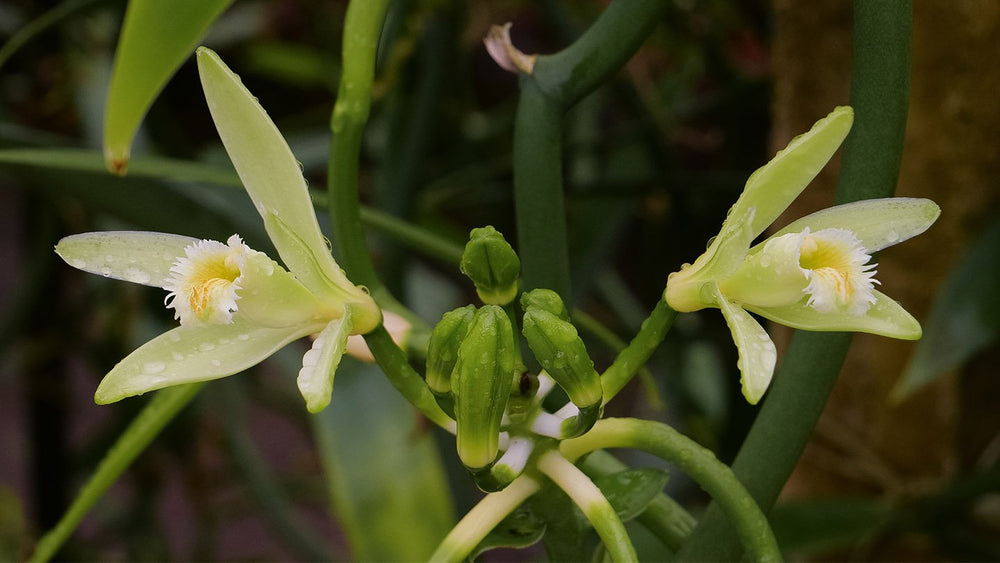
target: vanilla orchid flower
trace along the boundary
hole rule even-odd
[[[719,233],[702,256],[669,276],[663,298],[675,311],[686,312],[712,307],[721,309],[738,349],[743,394],[750,403],[757,404],[771,381],[777,356],[773,341],[748,311],[781,324],[804,330],[865,332],[912,341],[921,337],[920,324],[895,301],[876,290],[876,264],[871,263],[871,254],[924,232],[941,213],[934,201],[914,198],[889,198],[860,201],[829,208],[798,219],[754,247],[752,243],[792,202],[834,154],[851,128],[854,113],[850,107],[839,107],[804,134],[799,136],[748,179],[745,189],[728,214]]]
[[[224,243],[169,234],[142,232],[105,232],[74,235],[61,240],[55,250],[69,265],[93,273],[168,290],[165,302],[181,325],[151,340],[124,359],[105,376],[94,395],[100,405],[172,385],[206,381],[234,374],[259,363],[285,345],[304,336],[316,336],[311,349],[305,354],[297,382],[309,410],[316,413],[330,403],[334,373],[347,345],[348,336],[367,333],[381,324],[381,312],[365,289],[352,284],[332,257],[320,230],[300,166],[272,121],[236,75],[211,51],[202,47],[196,52],[199,70],[208,105],[222,141],[286,269],[266,255],[250,248],[235,234]]]

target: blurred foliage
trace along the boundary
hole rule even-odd
[[[97,408],[90,399],[99,379],[126,353],[172,322],[159,292],[71,272],[50,250],[62,235],[108,229],[154,230],[222,240],[237,231],[255,248],[270,250],[252,205],[237,183],[208,116],[192,59],[183,64],[152,105],[136,137],[126,178],[106,174],[100,150],[104,110],[124,1],[40,2],[10,0],[0,4],[0,34],[8,44],[0,59],[0,249],[6,267],[0,275],[0,385],[2,421],[6,462],[0,470],[0,559],[23,558],[35,538],[55,523],[88,473],[146,399]],[[399,557],[377,542],[418,523],[443,534],[450,518],[467,510],[477,494],[457,463],[450,438],[431,431],[368,369],[339,378],[330,410],[309,420],[292,383],[297,367],[279,359],[204,396],[174,421],[92,514],[60,555],[63,559],[285,559]],[[770,13],[766,1],[673,1],[664,20],[618,77],[573,108],[566,118],[564,161],[576,305],[627,341],[659,296],[668,273],[702,251],[751,171],[768,158]],[[602,9],[602,1],[400,0],[393,3],[383,36],[374,105],[362,153],[362,201],[460,245],[471,227],[493,224],[515,245],[510,149],[518,80],[492,64],[480,42],[490,24],[512,20],[514,43],[527,52],[554,52],[577,36]],[[329,118],[336,90],[345,1],[240,0],[213,22],[204,40],[238,72],[285,135],[316,192],[324,190]],[[996,557],[996,513],[984,502],[997,492],[995,467],[900,504],[842,499],[776,508],[773,524],[785,547],[808,556],[869,544],[894,533],[924,534],[945,557]],[[667,404],[663,409],[635,391],[610,404],[607,412],[668,420],[731,460],[755,412],[739,399],[735,350],[719,315],[686,315],[649,366]],[[376,265],[391,289],[429,322],[475,297],[452,263],[415,253],[382,229],[371,229]],[[942,308],[925,327],[932,351],[956,339],[964,345],[942,370],[957,367],[978,349],[972,336],[989,336],[971,324],[996,286],[976,268],[986,255],[996,261],[996,237],[988,234],[942,293]],[[560,511],[563,531],[547,530],[548,554],[590,558],[597,542],[564,496],[546,507]],[[420,451],[426,485],[401,498],[398,459],[366,455],[369,445],[389,437]],[[488,541],[490,546],[531,544],[538,540],[538,522],[529,509],[515,513]],[[704,501],[687,479],[672,478],[666,489],[679,501]],[[941,535],[942,514],[959,514],[966,526]],[[604,368],[612,353],[596,339],[587,345]],[[662,488],[661,471],[636,474]],[[409,524],[400,517],[423,512],[427,519]],[[401,506],[379,504],[388,490]],[[631,509],[652,497],[622,501]]]

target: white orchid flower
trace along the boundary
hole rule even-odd
[[[247,247],[236,234],[225,243],[167,234],[142,232],[109,232],[74,235],[61,240],[55,250],[70,265],[86,271],[167,290],[166,305],[173,310],[181,325],[146,343],[115,366],[105,377],[95,393],[96,403],[103,404],[173,385],[204,381],[228,376],[257,364],[294,339],[316,334],[312,349],[305,354],[297,382],[309,410],[316,413],[330,403],[334,373],[347,344],[348,335],[368,333],[381,323],[381,312],[365,289],[352,284],[332,257],[318,224],[299,164],[272,121],[236,75],[212,51],[200,47],[196,56],[207,103],[224,145],[287,270],[266,255]]]
[[[686,312],[714,306],[722,311],[738,348],[743,394],[750,403],[756,404],[768,388],[778,355],[770,337],[748,311],[793,328],[816,331],[857,331],[910,340],[921,338],[920,324],[895,301],[875,289],[875,264],[870,263],[871,254],[924,232],[937,218],[941,210],[930,199],[896,198],[866,200],[825,209],[795,221],[752,248],[751,244],[791,203],[833,156],[851,128],[854,113],[850,107],[838,107],[808,132],[793,139],[789,145],[750,177],[743,192],[728,214],[719,233],[702,256],[669,276],[663,299],[677,311]]]

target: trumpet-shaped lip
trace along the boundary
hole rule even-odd
[[[878,281],[874,279],[876,264],[869,264],[870,257],[852,231],[832,228],[810,233],[808,227],[802,235],[799,251],[799,265],[806,273],[809,283],[804,291],[808,296],[807,305],[821,312],[832,312],[840,308],[855,316],[864,315],[875,301],[874,286]]]
[[[232,315],[237,309],[238,292],[241,287],[243,263],[247,252],[253,252],[242,241],[239,236],[234,234],[225,243],[209,240],[200,240],[185,248],[185,256],[181,256],[170,269],[171,277],[164,282],[164,288],[170,292],[165,299],[166,306],[175,310],[175,317],[184,327],[201,323],[214,324],[227,324],[232,322]]]

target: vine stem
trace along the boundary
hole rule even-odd
[[[656,305],[648,318],[643,321],[639,331],[626,348],[620,352],[612,364],[601,376],[604,400],[605,405],[620,391],[643,366],[665,337],[677,314],[662,298]]]
[[[171,387],[158,391],[117,440],[91,477],[83,487],[59,522],[41,538],[29,560],[34,563],[44,562],[51,559],[74,531],[87,513],[126,469],[183,407],[187,405],[203,387],[204,382]]]
[[[540,489],[540,483],[532,477],[522,475],[501,491],[488,494],[474,507],[469,511],[449,533],[429,560],[436,562],[458,562],[464,560],[491,530],[528,498]]]
[[[846,139],[835,201],[842,203],[872,198],[889,197],[894,193],[899,170],[908,106],[912,27],[912,1],[902,0],[895,2],[854,2],[854,37],[851,100],[855,113],[854,127]],[[814,333],[797,331],[757,418],[733,463],[733,469],[760,505],[769,511],[792,472],[820,416],[837,379],[853,335],[842,333]],[[711,506],[678,556],[683,560],[738,560],[740,547],[730,526],[717,507]]]
[[[596,530],[612,560],[617,562],[638,561],[638,557],[620,517],[600,490],[581,470],[555,450],[551,450],[540,457],[537,462],[537,468],[563,490],[580,509]]]
[[[570,463],[592,450],[611,448],[633,448],[645,451],[673,463],[690,476],[721,506],[735,525],[741,541],[754,561],[781,561],[781,554],[766,518],[756,503],[729,467],[718,461],[713,453],[665,424],[651,421],[627,418],[609,418],[597,422],[592,430],[583,436],[561,442],[559,450]]]

